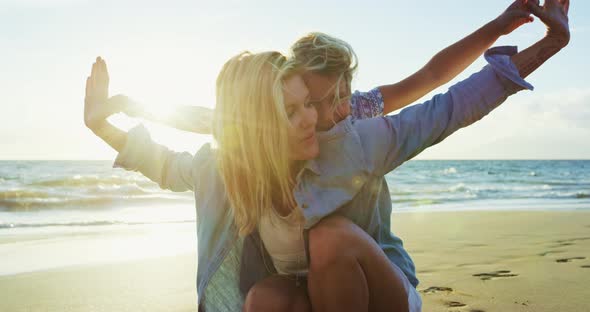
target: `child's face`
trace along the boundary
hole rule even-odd
[[[310,97],[310,102],[314,104],[318,113],[318,118],[316,128],[319,132],[328,130],[334,126],[334,124],[346,118],[350,113],[350,91],[347,83],[342,79],[339,88],[341,102],[334,108],[334,100],[336,96],[336,84],[339,77],[335,75],[331,76],[321,75],[311,72],[307,72],[302,76],[309,91]]]

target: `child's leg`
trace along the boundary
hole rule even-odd
[[[307,293],[307,287],[304,285],[296,285],[296,282],[290,277],[275,275],[263,280],[255,284],[248,292],[244,306],[244,312],[256,311],[257,312],[263,312],[267,311],[274,312],[311,312],[311,305]]]
[[[400,277],[400,270],[391,263],[382,250],[370,236],[349,220],[338,216],[333,216],[323,220],[311,229],[309,233],[309,243],[310,269],[308,277],[308,292],[314,312],[331,311],[408,311],[408,295],[404,282]]]

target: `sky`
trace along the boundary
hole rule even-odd
[[[99,55],[106,59],[111,79],[111,94],[126,94],[143,104],[164,109],[180,105],[198,105],[214,108],[215,79],[224,62],[241,51],[287,50],[291,42],[311,31],[322,31],[351,43],[359,58],[359,69],[352,88],[365,91],[377,86],[400,81],[420,68],[437,52],[479,28],[500,14],[512,1],[490,1],[372,1],[280,1],[272,0],[232,1],[170,0],[166,1],[17,0],[0,0],[0,159],[114,159],[116,153],[83,125],[84,85],[94,59]],[[590,159],[590,64],[585,57],[590,51],[590,2],[572,0],[570,11],[571,43],[526,79],[535,86],[535,92],[523,91],[512,97],[483,120],[454,134],[443,142],[424,151],[418,158],[425,159]],[[210,136],[190,134],[146,123],[155,140],[176,150],[196,151],[203,143],[211,140]],[[545,28],[539,19],[498,40],[497,45],[516,45],[522,50],[544,36]],[[485,63],[481,57],[460,76],[418,101],[424,101],[480,69]],[[112,116],[112,122],[126,129],[140,122],[123,116]]]

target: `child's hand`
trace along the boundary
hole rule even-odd
[[[505,35],[510,33],[519,27],[534,20],[528,7],[525,0],[516,0],[499,16],[494,20],[498,27],[501,35]]]
[[[568,16],[570,1],[568,0],[545,0],[541,7],[538,0],[529,0],[525,2],[532,13],[538,17],[547,27],[547,36],[557,40],[561,45],[565,46],[569,43],[570,37],[569,20]]]
[[[128,97],[122,94],[118,94],[109,98],[107,102],[110,105],[117,108],[121,112],[125,114],[130,117],[136,118],[139,117],[143,117],[145,114],[144,109],[139,104]]]

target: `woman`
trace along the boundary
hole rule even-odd
[[[272,206],[278,207],[276,212],[287,212],[294,220],[305,221],[303,227],[311,228],[327,215],[336,212],[344,214],[362,227],[363,232],[387,236],[371,221],[388,216],[358,214],[360,194],[377,186],[383,175],[428,146],[437,143],[456,130],[480,118],[518,89],[529,86],[518,75],[525,76],[565,45],[569,39],[567,24],[567,4],[557,3],[542,8],[551,14],[537,12],[549,27],[548,36],[529,49],[509,57],[496,50],[487,56],[492,65],[465,81],[453,87],[448,94],[438,96],[428,103],[405,110],[398,116],[357,122],[354,126],[346,120],[321,137],[329,140],[322,145],[323,152],[313,161],[301,162],[315,157],[318,151],[317,142],[309,129],[315,125],[313,108],[305,100],[307,92],[300,76],[293,72],[293,66],[277,53],[249,54],[238,56],[227,63],[218,80],[215,135],[220,145],[216,152],[205,146],[194,157],[187,153],[177,154],[150,142],[145,130],[137,128],[126,134],[108,124],[105,117],[118,110],[113,108],[101,109],[108,95],[108,79],[104,62],[99,59],[87,84],[85,120],[88,127],[120,152],[116,164],[138,170],[162,186],[174,190],[195,189],[197,203],[199,246],[199,262],[198,285],[200,302],[216,310],[216,302],[237,303],[230,310],[241,309],[240,294],[227,285],[239,279],[260,279],[265,273],[240,270],[242,252],[247,245],[243,236],[237,235],[233,219],[243,234],[254,229],[262,216],[273,213]],[[332,279],[323,277],[314,283],[315,276],[314,263],[314,242],[310,238],[310,295],[313,307],[332,309],[334,302],[322,302],[323,287],[313,288]],[[375,288],[366,285],[368,304],[379,302]],[[367,284],[371,281],[360,260],[354,256],[348,264],[360,266]],[[252,146],[256,146],[263,160],[250,158]],[[351,179],[337,180],[329,170],[335,170]],[[234,190],[251,189],[252,193],[226,192],[233,184]],[[344,189],[353,191],[345,196],[333,196]],[[416,126],[423,130],[411,137],[410,132]],[[255,125],[250,118],[254,113],[259,118]],[[256,209],[249,209],[248,202],[257,203]],[[374,308],[387,308],[381,303]],[[249,181],[260,185],[245,185]],[[295,181],[295,192],[290,192]]]

